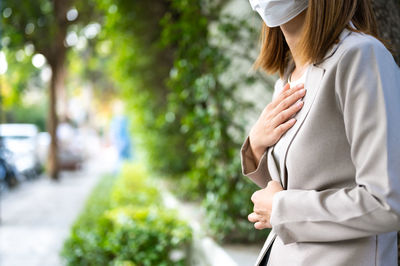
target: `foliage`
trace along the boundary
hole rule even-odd
[[[54,23],[55,19],[53,15],[53,4],[47,0],[39,0],[37,1],[4,1],[1,8],[1,13],[3,14],[2,23],[3,30],[8,39],[9,46],[15,48],[20,48],[27,44],[33,44],[35,51],[42,52],[49,46],[48,41],[54,39],[56,29]],[[10,15],[5,16],[6,12]],[[9,10],[5,12],[6,9]]]
[[[105,176],[93,191],[84,210],[72,229],[69,239],[65,242],[62,255],[68,265],[185,265],[188,245],[191,238],[191,231],[189,226],[184,222],[176,218],[177,214],[174,210],[168,209],[162,205],[160,194],[154,183],[150,182],[145,171],[138,163],[133,165],[124,166],[121,176],[116,179],[112,176]]]
[[[27,45],[19,49],[11,49],[8,47],[10,38],[5,37],[1,40],[5,45],[2,49],[6,57],[8,65],[7,71],[3,78],[1,76],[1,92],[2,102],[6,108],[8,108],[14,105],[20,105],[21,97],[30,85],[42,86],[39,76],[39,69],[35,68],[31,63],[33,52],[33,45]]]
[[[49,176],[54,179],[58,179],[59,173],[57,134],[58,116],[56,108],[57,96],[57,92],[62,89],[65,79],[65,61],[68,48],[68,41],[67,34],[69,26],[76,23],[76,19],[68,15],[75,1],[71,0],[54,1],[48,0],[24,1],[14,1],[6,0],[1,2],[0,11],[2,15],[1,20],[2,29],[7,39],[7,43],[14,51],[29,46],[37,58],[43,58],[39,61],[46,61],[51,70],[51,77],[49,85],[49,106],[48,127],[51,138],[47,167]],[[46,62],[37,62],[36,66],[39,68]],[[92,1],[76,1],[87,3]],[[10,84],[12,88],[16,86]]]
[[[112,56],[108,69],[116,83],[122,90],[133,120],[132,130],[137,138],[137,142],[146,151],[149,168],[163,176],[173,177],[176,181],[176,188],[183,197],[194,199],[203,199],[203,205],[206,209],[211,233],[219,240],[252,240],[265,237],[254,229],[246,219],[252,208],[250,196],[257,187],[249,182],[241,175],[239,150],[245,134],[244,127],[246,121],[243,116],[252,106],[243,100],[239,90],[254,83],[255,77],[245,71],[239,72],[235,68],[234,61],[239,58],[252,62],[254,58],[245,51],[255,50],[257,38],[256,31],[246,19],[239,19],[220,13],[227,1],[182,0],[158,1],[98,0],[105,15],[104,24],[103,40],[111,43]]]
[[[5,75],[6,86],[10,89],[4,92],[3,101],[4,105],[19,104],[22,93],[33,86],[42,88],[47,86],[39,77],[40,69],[34,67],[32,63],[32,57],[36,54],[43,54],[47,60],[47,64],[54,64],[58,56],[61,56],[59,49],[55,49],[54,45],[56,41],[58,28],[55,22],[56,18],[55,5],[54,1],[45,0],[25,1],[12,1],[6,0],[1,2],[0,6],[1,22],[1,41],[0,46],[6,55],[8,65],[8,69]],[[74,21],[65,21],[70,28],[89,23],[90,20],[98,18],[94,12],[94,0],[86,1],[80,1],[68,0],[63,2],[71,7],[75,4],[79,11],[79,17]]]
[[[172,177],[176,180],[177,190],[183,197],[203,200],[212,234],[221,240],[252,240],[261,235],[253,229],[246,217],[252,207],[250,196],[257,188],[241,175],[239,150],[245,134],[244,127],[246,120],[243,116],[252,107],[243,98],[239,90],[254,83],[255,77],[237,68],[234,60],[240,59],[250,62],[254,59],[249,51],[254,50],[257,38],[255,30],[246,19],[239,19],[222,13],[223,6],[230,1],[184,0],[131,1],[127,0],[90,0],[87,5],[75,1],[79,13],[85,14],[85,6],[96,6],[97,22],[103,26],[99,40],[92,42],[89,49],[69,55],[69,69],[94,83],[105,100],[110,98],[109,91],[120,91],[123,98],[128,105],[135,141],[145,152],[150,169],[160,175]],[[125,202],[136,196],[122,193],[114,196]],[[78,32],[78,28],[70,27],[72,31]]]
[[[184,1],[174,0],[172,4],[172,10],[165,15],[162,22],[163,29],[162,40],[165,45],[171,45],[176,48],[174,64],[168,84],[171,91],[168,98],[168,111],[174,113],[180,120],[181,129],[191,153],[190,170],[185,173],[184,182],[186,195],[195,193],[195,197],[203,198],[203,205],[206,209],[208,225],[213,235],[219,240],[240,241],[246,240],[251,241],[265,236],[255,231],[247,220],[247,215],[252,211],[251,195],[257,188],[241,176],[241,170],[239,152],[244,136],[244,123],[240,123],[243,113],[249,106],[242,98],[237,89],[254,83],[254,77],[235,71],[228,72],[233,62],[222,43],[233,39],[238,40],[243,29],[248,28],[251,36],[251,28],[245,21],[223,20],[217,3],[207,3],[197,0]],[[214,22],[218,24],[218,31],[213,36],[210,29]],[[222,41],[218,40],[215,35],[221,36]]]
[[[98,0],[99,6],[104,14],[104,21],[102,33],[102,41],[99,46],[107,45],[111,57],[106,69],[115,82],[115,86],[120,90],[129,110],[129,115],[132,122],[131,128],[135,138],[135,142],[147,158],[152,170],[158,173],[174,175],[179,175],[188,169],[188,162],[189,154],[184,144],[184,140],[180,134],[177,122],[165,126],[165,120],[174,120],[173,114],[166,111],[168,90],[165,83],[172,65],[172,50],[161,47],[159,43],[159,37],[162,29],[158,22],[164,14],[169,5],[167,1],[140,1],[120,0],[116,1],[104,0]]]
[[[156,206],[161,204],[161,200],[160,193],[155,184],[150,180],[146,178],[146,174],[140,165],[136,164],[131,165],[125,165],[122,173],[115,185],[113,190],[111,194],[111,200],[114,207],[129,205],[145,206],[152,205]]]
[[[38,127],[40,131],[46,131],[46,112],[47,114],[46,104],[33,104],[29,105],[15,105],[5,110],[7,123],[29,123],[34,124]]]

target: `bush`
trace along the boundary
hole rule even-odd
[[[152,180],[148,179],[146,174],[142,166],[137,164],[128,164],[123,167],[121,174],[112,191],[111,196],[111,204],[115,207],[128,205],[141,206],[154,206],[162,203],[162,201],[159,190],[157,189],[156,185]]]
[[[246,16],[240,18],[226,14],[223,9],[231,1],[175,0],[166,1],[126,0],[115,1],[98,0],[105,16],[102,32],[103,40],[112,44],[108,70],[113,80],[123,93],[123,97],[129,107],[129,115],[133,120],[132,130],[137,138],[136,142],[139,150],[145,150],[145,161],[155,174],[176,180],[175,187],[179,195],[192,200],[202,200],[206,213],[209,232],[216,240],[229,242],[238,241],[252,241],[265,238],[265,234],[255,230],[247,218],[253,207],[250,198],[253,192],[258,189],[256,185],[250,183],[241,173],[239,151],[245,136],[246,114],[254,110],[251,103],[243,95],[256,80],[256,76],[243,69],[242,63],[247,61],[250,67],[254,60],[252,51],[256,51],[258,30]],[[269,79],[263,78],[263,86],[268,90],[272,89]]]
[[[177,214],[175,210],[166,209],[162,204],[160,192],[152,182],[146,178],[146,173],[140,165],[124,166],[122,173],[117,179],[111,176],[105,176],[93,191],[82,214],[72,228],[70,237],[64,244],[62,254],[67,265],[144,265],[185,265],[188,253],[188,246],[191,239],[191,231],[189,226],[184,222],[176,218]]]
[[[41,103],[39,104],[26,105],[20,104],[16,104],[7,108],[5,111],[6,117],[6,121],[9,123],[29,123],[34,124],[38,127],[40,131],[46,131],[47,103]]]
[[[239,150],[245,137],[245,130],[244,126],[247,122],[244,116],[252,105],[246,101],[240,88],[245,88],[254,82],[254,78],[246,73],[235,68],[233,59],[238,57],[230,45],[224,45],[224,43],[234,44],[240,37],[241,49],[251,48],[256,37],[251,25],[246,19],[225,16],[219,3],[211,1],[206,3],[200,0],[191,0],[185,1],[171,0],[171,11],[166,13],[161,23],[163,27],[162,38],[163,45],[174,47],[176,51],[174,65],[167,83],[170,89],[168,97],[168,111],[180,119],[181,129],[184,133],[185,143],[190,152],[189,163],[190,168],[182,175],[183,180],[177,180],[178,193],[186,198],[201,200],[206,211],[206,221],[210,234],[219,242],[250,242],[266,238],[266,233],[255,230],[253,226],[247,219],[248,214],[252,212],[251,194],[258,188],[242,175]],[[238,35],[245,32],[247,37]]]

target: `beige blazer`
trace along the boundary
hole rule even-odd
[[[396,231],[400,230],[400,71],[388,50],[377,40],[371,36],[344,30],[340,36],[340,42],[331,48],[322,62],[312,65],[305,83],[306,92],[303,108],[296,115],[297,123],[278,140],[284,142],[285,153],[278,169],[272,156],[273,146],[268,148],[256,166],[252,156],[247,137],[241,149],[242,170],[244,174],[261,187],[265,187],[269,179],[280,181],[285,190],[274,195],[271,218],[272,230],[267,239],[256,262],[258,266],[266,251],[271,247],[268,265],[277,266],[368,266],[373,265],[392,266],[397,265],[397,238]],[[277,80],[275,95],[287,80],[287,74],[284,80]]]

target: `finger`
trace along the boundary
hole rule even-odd
[[[280,104],[283,100],[300,90],[304,88],[304,84],[299,84],[294,87],[286,90],[282,90],[281,92],[277,97],[271,104],[274,108]]]
[[[299,101],[293,104],[287,109],[282,111],[277,115],[273,118],[271,122],[273,127],[275,128],[287,121],[291,118],[298,112],[299,112],[302,107],[303,107],[304,103],[302,100]]]
[[[296,123],[296,119],[294,118],[293,118],[283,123],[274,129],[274,133],[278,135],[276,136],[279,136],[279,138],[287,131]]]
[[[267,228],[271,228],[271,226],[269,222],[256,222],[254,225],[255,229],[261,230]]]
[[[257,214],[253,212],[254,213],[249,214],[248,216],[248,220],[253,223],[258,222],[260,220],[258,215]]]
[[[274,190],[279,190],[283,189],[283,188],[280,182],[273,180],[272,180],[268,182],[267,185],[268,188]]]
[[[257,195],[258,197],[259,190],[258,190],[254,192],[251,197],[251,200],[254,204],[257,199]]]
[[[267,187],[277,187],[281,186],[281,183],[275,180],[272,180],[267,183]]]
[[[259,215],[259,218],[261,218],[264,213],[264,210],[259,208],[256,208],[255,205],[253,208],[253,212],[258,215]]]
[[[290,84],[288,83],[286,83],[281,92],[281,93],[290,89]]]
[[[265,222],[264,224],[265,228],[272,228],[272,224],[271,226],[270,222]]]
[[[294,87],[295,88],[290,88],[289,84],[286,84],[275,100],[271,102],[264,108],[263,113],[263,114],[270,113],[269,117],[273,117],[279,110],[274,110],[281,102],[287,98],[292,95],[297,91],[303,88],[304,86],[303,84],[299,84]]]
[[[304,97],[306,93],[306,91],[303,87],[303,89],[298,90],[293,93],[289,96],[284,99],[277,105],[276,106],[272,112],[274,115],[278,114],[284,110],[288,109],[300,99]]]

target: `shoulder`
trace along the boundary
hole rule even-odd
[[[327,60],[324,65],[327,69],[331,69],[336,76],[337,79],[352,79],[369,76],[369,78],[381,76],[387,76],[383,72],[391,73],[390,79],[394,79],[400,70],[390,52],[381,41],[370,35],[357,32],[350,32],[345,38],[341,39],[333,56]]]
[[[390,52],[381,41],[370,35],[358,32],[350,32],[350,34],[340,42],[336,53],[336,57],[339,61],[347,58],[355,59],[353,58],[366,59],[372,60],[375,59],[389,61],[394,64],[394,58]]]
[[[352,32],[340,43],[335,55],[334,64],[331,63],[332,71],[331,72],[335,77],[335,92],[344,99],[346,94],[361,95],[378,95],[382,93],[390,95],[389,91],[394,91],[400,81],[400,69],[397,65],[390,51],[385,47],[383,43],[374,37],[366,34],[356,32]]]

